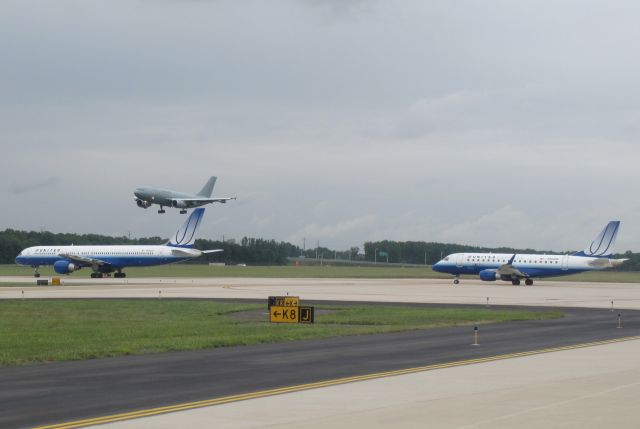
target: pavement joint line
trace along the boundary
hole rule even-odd
[[[640,336],[625,337],[591,342],[565,346],[513,353],[423,366],[335,379],[259,391],[179,404],[153,408],[86,419],[51,425],[39,426],[33,429],[72,429],[116,422],[205,407],[296,392],[357,382],[442,369],[503,360],[569,350],[598,346],[636,340],[640,340]]]

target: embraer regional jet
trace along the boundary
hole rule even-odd
[[[455,277],[454,284],[458,284],[460,274],[476,274],[484,281],[493,281],[498,280],[511,281],[513,285],[519,285],[522,278],[526,285],[532,285],[534,277],[562,276],[586,271],[599,270],[618,266],[628,259],[612,259],[613,248],[621,221],[611,221],[590,244],[584,250],[571,255],[521,254],[465,253],[456,253],[447,256],[432,267],[434,271],[453,274]]]
[[[161,206],[157,213],[165,213],[164,207],[168,207],[181,208],[180,213],[185,214],[188,208],[193,208],[216,202],[225,203],[229,200],[236,199],[236,197],[218,197],[210,198],[217,179],[217,177],[212,176],[197,194],[193,194],[152,187],[142,187],[135,189],[134,194],[136,197],[135,201],[139,208],[148,208],[153,204],[157,204]]]
[[[25,249],[15,258],[16,264],[34,267],[34,276],[39,278],[38,267],[42,265],[52,265],[56,272],[62,274],[69,274],[84,267],[92,268],[91,278],[101,278],[103,273],[115,272],[114,277],[122,278],[127,275],[121,270],[126,267],[135,266],[140,267],[166,264],[178,262],[199,257],[203,254],[222,251],[222,249],[209,250],[201,251],[193,248],[197,230],[204,214],[204,208],[199,208],[194,210],[184,223],[170,240],[165,245],[117,245],[73,246],[36,246]]]

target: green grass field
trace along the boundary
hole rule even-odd
[[[155,267],[131,268],[124,269],[129,278],[144,277],[235,277],[258,278],[406,278],[435,278],[450,279],[450,275],[434,272],[429,266],[421,267],[386,267],[324,266],[212,266],[197,264],[173,264]],[[622,272],[606,271],[590,272],[562,277],[540,279],[536,281],[552,280],[571,281],[640,283],[640,272]],[[13,265],[0,265],[0,276],[31,276],[33,272],[32,268]],[[59,276],[51,267],[41,267],[40,272],[44,277]],[[90,273],[89,269],[84,269],[70,275],[71,278],[88,278]],[[470,279],[477,279],[477,276],[469,276]]]
[[[356,335],[446,326],[561,317],[561,313],[554,311],[536,312],[483,309],[442,309],[406,307],[360,306],[316,306],[316,323],[312,325],[271,324],[267,322],[266,304],[224,303],[205,300],[158,300],[0,300],[0,365],[21,365],[40,362],[87,359],[91,358],[170,351],[178,351],[349,335]]]

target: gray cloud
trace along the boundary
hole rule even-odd
[[[27,179],[22,179],[13,183],[9,186],[8,191],[10,194],[17,195],[30,193],[36,191],[51,191],[50,188],[54,187],[63,181],[58,177],[44,177],[33,180]]]
[[[34,4],[17,0],[0,3],[0,119],[3,225],[10,228],[148,235],[169,235],[182,219],[176,212],[161,216],[134,206],[132,190],[141,184],[196,191],[211,173],[219,176],[216,195],[239,195],[237,202],[208,208],[202,234],[210,238],[256,236],[301,242],[301,238],[343,249],[373,239],[447,241],[564,250],[583,246],[610,218],[622,219],[619,250],[638,249],[640,206],[630,197],[639,178],[640,96],[638,51],[640,6],[634,3],[560,1],[548,6],[533,1],[337,2],[330,1],[238,2],[227,1],[159,2],[66,1]]]

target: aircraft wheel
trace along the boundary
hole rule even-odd
[[[512,280],[512,284],[516,286],[519,285],[520,285],[520,280],[518,279],[514,279],[516,280]]]
[[[187,212],[187,210],[180,210],[180,214],[186,214]]]
[[[35,272],[34,277],[38,278],[42,275],[40,273],[36,273]]]
[[[533,285],[533,280],[531,279],[526,279],[525,281],[525,285],[529,286]]]
[[[453,283],[456,285],[459,284],[459,280],[458,279],[454,279]]]

